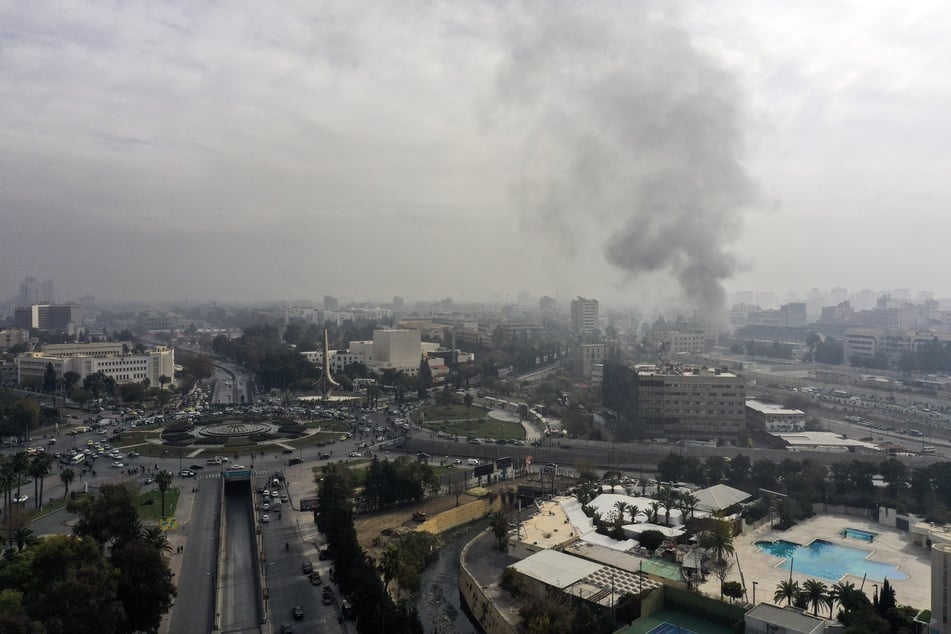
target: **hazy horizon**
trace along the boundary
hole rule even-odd
[[[1,296],[14,295],[24,276],[53,277],[62,300],[90,293],[103,302],[160,301],[254,302],[293,297],[451,297],[458,301],[503,301],[523,290],[568,300],[579,294],[618,304],[652,303],[684,293],[695,307],[723,305],[723,290],[910,288],[951,296],[943,277],[947,162],[951,45],[943,35],[951,9],[942,3],[741,3],[657,2],[601,3],[284,3],[279,12],[266,5],[175,2],[139,5],[13,3],[0,9],[0,209],[4,221],[0,235]]]

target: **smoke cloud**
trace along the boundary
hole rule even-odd
[[[586,3],[542,4],[514,17],[507,41],[508,53],[497,83],[505,118],[514,133],[524,134],[524,158],[512,188],[523,212],[524,227],[557,236],[570,252],[591,248],[601,249],[606,260],[634,278],[651,273],[672,274],[687,299],[716,324],[725,317],[725,295],[722,282],[734,274],[737,264],[727,247],[739,232],[742,210],[754,201],[756,190],[744,166],[746,117],[743,94],[734,78],[695,45],[666,6],[629,2],[625,19],[618,20],[617,12],[603,14]]]

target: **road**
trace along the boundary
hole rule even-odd
[[[286,503],[270,498],[269,522],[261,525],[265,557],[266,585],[269,589],[268,618],[273,631],[277,632],[281,623],[294,623],[295,631],[310,632],[346,632],[344,625],[338,624],[338,605],[323,606],[321,600],[322,587],[313,587],[303,573],[302,564],[308,560],[320,574],[323,585],[332,585],[329,579],[330,561],[318,561],[312,545],[301,542],[297,528],[298,514]],[[256,473],[256,484],[273,491],[272,475],[265,471]],[[293,621],[292,610],[294,606],[304,607],[304,620]],[[264,511],[259,507],[263,501],[256,485],[254,497],[259,517]],[[281,486],[278,491],[286,493],[285,487]],[[308,513],[304,520],[311,519]]]
[[[184,529],[191,538],[186,541],[183,554],[174,553],[171,557],[182,557],[181,568],[177,579],[178,593],[171,616],[170,632],[208,632],[212,630],[214,619],[212,608],[216,568],[218,537],[218,516],[221,487],[219,479],[201,479],[193,504],[191,516]]]
[[[221,631],[231,633],[260,633],[260,594],[255,573],[256,560],[255,551],[255,538],[253,533],[251,493],[247,482],[235,482],[225,486],[225,508],[226,524],[224,552],[224,563],[221,584],[221,604],[219,608],[221,616]],[[180,631],[173,628],[172,632]]]

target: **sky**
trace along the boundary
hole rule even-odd
[[[102,300],[249,301],[298,298],[438,298],[508,301],[522,290],[566,299],[579,295],[635,305],[674,295],[702,309],[721,307],[729,290],[912,288],[951,297],[947,255],[951,92],[951,6],[941,2],[660,2],[317,2],[10,2],[0,3],[0,295],[14,294],[23,276],[53,277],[61,300],[89,293]]]

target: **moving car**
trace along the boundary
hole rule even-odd
[[[302,606],[294,606],[292,609],[293,618],[296,620],[302,620],[304,617],[304,612]]]
[[[123,468],[126,466],[120,461],[115,461],[110,464],[114,468]]]
[[[269,514],[266,513],[262,515],[261,520],[262,523],[266,523],[270,522],[270,518]]]
[[[179,474],[182,477],[193,477],[195,476],[195,472],[188,469],[182,469]]]

